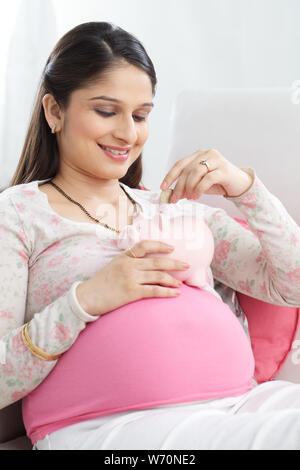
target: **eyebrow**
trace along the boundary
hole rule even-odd
[[[89,100],[89,101],[96,100],[101,100],[108,101],[116,103],[121,103],[123,102],[117,99],[106,96],[97,96],[99,97],[94,97]],[[154,107],[154,103],[150,102],[151,103],[144,103],[139,106],[143,107]]]

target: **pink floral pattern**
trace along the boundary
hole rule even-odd
[[[229,253],[231,248],[231,243],[225,240],[221,240],[215,247],[215,251],[214,258],[215,263],[219,265],[220,264],[227,259]]]
[[[19,372],[18,377],[23,382],[28,382],[32,380],[33,374],[33,365],[29,362],[24,361],[23,367],[22,368]]]
[[[264,283],[260,285],[260,288],[263,295],[267,295],[267,291],[266,282],[264,282]]]
[[[238,284],[239,287],[241,291],[245,292],[246,293],[252,294],[252,290],[248,282],[243,281],[239,281]]]
[[[60,323],[53,327],[50,333],[50,337],[56,340],[61,344],[65,343],[65,342],[69,341],[72,336],[71,330],[68,327],[61,323]]]
[[[299,243],[299,240],[293,232],[291,235],[292,245],[295,246]]]
[[[58,256],[51,258],[51,259],[48,264],[48,267],[51,268],[56,268],[62,264],[64,260],[64,257],[62,256]]]
[[[2,364],[0,368],[1,371],[3,375],[7,377],[7,376],[11,376],[13,374],[14,370],[12,361],[11,361],[8,359],[7,359],[5,364]]]
[[[255,193],[251,192],[247,194],[246,194],[243,199],[243,205],[251,209],[255,209],[258,203]]]
[[[21,332],[20,332],[12,338],[12,341],[11,352],[13,356],[17,356],[17,357],[27,352],[27,349],[23,341]]]
[[[20,241],[24,244],[25,244],[26,238],[26,236],[23,230],[20,230],[18,234]]]
[[[261,251],[257,257],[256,259],[256,263],[258,263],[258,264],[262,262],[264,259],[264,255],[262,251]]]
[[[0,310],[0,319],[10,319],[14,317],[6,311]]]
[[[28,260],[29,258],[27,254],[24,250],[20,250],[19,252],[19,256],[21,263],[26,264],[28,263]]]
[[[300,283],[300,268],[297,268],[292,271],[288,273],[287,272],[287,277],[288,281],[292,283],[292,284],[299,285]]]
[[[13,403],[23,398],[28,392],[29,391],[25,388],[22,389],[14,392],[10,395],[10,402]]]
[[[47,284],[49,283],[43,283],[34,293],[34,297],[36,302],[40,303],[42,305],[47,305],[51,302],[52,296],[52,292],[50,286]]]
[[[55,225],[59,225],[60,221],[58,217],[54,215],[51,217],[51,224]]]
[[[20,213],[24,212],[25,208],[25,205],[22,203],[18,203],[20,204],[16,204],[16,210]]]

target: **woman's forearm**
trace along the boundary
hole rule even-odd
[[[255,182],[248,191],[239,197],[229,198],[240,210],[246,220],[251,231],[247,230],[220,209],[209,208],[207,218],[215,240],[215,252],[212,269],[215,278],[238,291],[270,303],[287,306],[300,306],[300,228],[288,213],[278,198],[271,194],[256,175]]]
[[[38,386],[47,376],[55,366],[57,361],[49,361],[40,359],[35,355],[26,347],[22,338],[23,325],[5,334],[0,340],[0,409],[5,407],[25,396]],[[48,306],[41,312],[36,314],[29,323],[28,331],[32,343],[39,348],[49,354],[62,354],[70,348],[75,341],[79,334],[85,327],[87,322],[97,320],[97,317],[91,317],[82,310],[77,300],[74,296],[77,283],[72,286],[71,290]]]

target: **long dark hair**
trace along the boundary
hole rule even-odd
[[[59,153],[55,134],[51,134],[44,112],[42,101],[45,94],[50,93],[62,109],[67,109],[72,92],[90,84],[121,61],[125,61],[138,67],[147,73],[151,80],[154,96],[157,80],[153,64],[142,44],[132,35],[121,28],[107,22],[88,22],[75,27],[61,38],[50,55],[43,71],[24,145],[18,165],[10,184],[12,186],[33,181],[54,178],[59,171]],[[139,188],[142,176],[142,154],[136,161],[132,164],[127,173],[120,181],[133,188]]]

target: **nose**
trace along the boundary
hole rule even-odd
[[[118,121],[118,123],[114,131],[114,136],[118,139],[131,145],[135,144],[138,138],[137,127],[136,129],[136,124],[132,116],[132,115],[128,116],[122,116]]]

